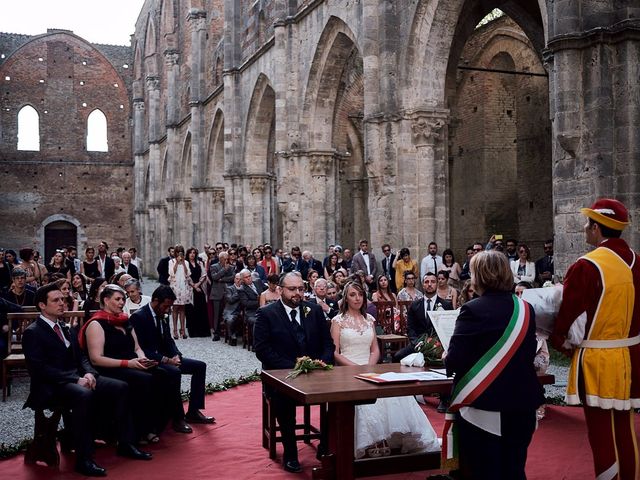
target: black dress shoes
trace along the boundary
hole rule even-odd
[[[194,412],[188,412],[185,417],[185,420],[190,423],[211,424],[215,423],[215,418],[211,416],[206,416],[198,410]]]
[[[138,460],[150,460],[154,457],[151,453],[142,451],[132,444],[128,444],[119,444],[116,450],[117,455],[124,457],[133,459]]]
[[[174,420],[172,426],[172,427],[175,432],[182,433],[192,433],[193,431],[192,429],[184,419],[180,419],[182,420]]]
[[[294,473],[298,473],[302,472],[302,468],[298,460],[290,460],[284,462],[283,465],[284,470],[288,472]]]
[[[98,477],[103,477],[107,475],[106,470],[98,465],[91,459],[84,460],[80,460],[76,462],[75,471],[85,476]]]
[[[220,338],[219,334],[215,333],[212,338],[212,341],[219,341],[220,339]]]

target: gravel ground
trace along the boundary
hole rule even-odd
[[[204,360],[207,364],[207,383],[219,383],[226,379],[235,378],[248,375],[260,369],[260,362],[256,359],[255,354],[244,349],[240,346],[232,347],[222,342],[212,342],[210,338],[191,338],[177,340],[177,346],[186,357]],[[11,445],[32,437],[34,416],[30,409],[21,409],[28,395],[29,383],[29,378],[18,378],[13,381],[12,395],[8,397],[8,401],[0,404],[0,444]],[[545,387],[546,395],[552,397],[564,397],[568,368],[551,365],[548,372],[556,376],[556,385]],[[143,293],[149,295],[158,284],[151,280],[146,280],[143,284]],[[182,376],[182,390],[189,390],[190,376]]]

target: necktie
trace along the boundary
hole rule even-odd
[[[296,319],[297,313],[297,309],[292,309],[290,313],[291,321],[294,327],[296,335],[296,339],[299,345],[302,350],[306,350],[306,337],[304,329]]]
[[[427,311],[431,311],[431,299],[427,299]]]
[[[162,338],[162,327],[161,323],[162,321],[160,317],[156,317],[156,327],[159,339],[160,338]]]
[[[433,259],[434,267],[434,272],[437,276],[438,271],[437,268],[437,264],[436,257],[434,256],[431,258]]]
[[[61,330],[61,329],[58,323],[56,323],[53,328],[54,332],[58,335],[59,339],[66,345],[66,342]]]

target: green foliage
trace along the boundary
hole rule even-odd
[[[0,459],[6,459],[14,456],[26,450],[26,449],[32,441],[32,439],[25,439],[14,445],[8,445],[4,443],[0,444]]]

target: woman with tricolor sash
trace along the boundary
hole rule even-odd
[[[456,478],[465,479],[517,480],[524,479],[527,450],[536,426],[536,410],[544,401],[543,390],[537,378],[533,363],[536,347],[534,310],[529,304],[512,294],[513,278],[507,257],[503,253],[491,250],[478,253],[472,258],[470,266],[472,284],[479,297],[464,304],[461,309],[445,360],[448,375],[455,374],[451,403],[446,418],[442,452],[444,468],[458,469]]]

